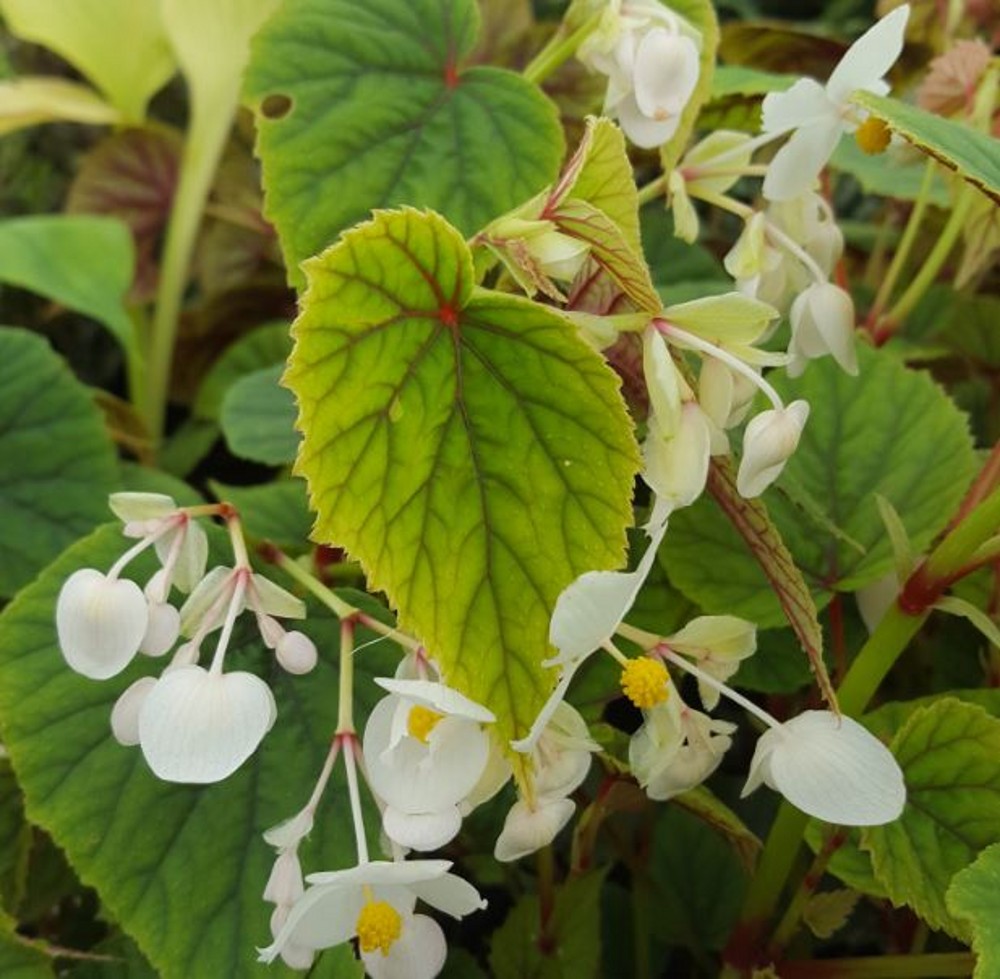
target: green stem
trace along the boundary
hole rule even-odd
[[[920,270],[900,298],[885,316],[889,330],[895,329],[894,325],[904,320],[924,295],[935,280],[938,273],[950,254],[965,225],[966,219],[974,201],[974,188],[964,186],[959,192],[957,203],[935,244]]]
[[[870,322],[876,322],[887,304],[898,279],[908,259],[924,216],[929,199],[935,173],[935,162],[929,157],[926,163],[922,181],[915,204],[910,214],[901,240],[878,290],[869,315]]]
[[[196,103],[192,123],[186,139],[181,163],[180,176],[169,219],[148,349],[144,412],[154,444],[158,444],[163,434],[173,357],[182,303],[198,230],[213,178],[229,132],[232,114],[217,120],[217,113],[211,113],[210,125],[205,123]]]
[[[637,203],[640,208],[665,192],[668,184],[668,178],[666,174],[661,175],[637,190]]]
[[[343,619],[340,625],[340,657],[338,711],[336,735],[354,734],[353,711],[354,639],[355,624],[353,619]]]
[[[522,75],[526,80],[535,84],[540,84],[562,65],[566,61],[574,55],[582,43],[595,29],[603,16],[603,8],[589,18],[579,27],[567,35],[563,35],[561,29],[552,37],[548,43],[523,70]]]

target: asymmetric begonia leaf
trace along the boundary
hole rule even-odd
[[[968,922],[972,935],[972,945],[977,954],[977,963],[972,979],[990,979],[1000,973],[1000,842],[983,850],[972,864],[954,876],[946,895],[947,906],[953,915]]]
[[[159,0],[75,0],[70,4],[57,0],[0,0],[0,10],[11,33],[23,39],[44,45],[71,63],[92,81],[130,122],[142,122],[148,100],[174,74],[175,62],[162,26]]]
[[[904,773],[908,797],[904,813],[896,822],[863,830],[862,845],[871,855],[875,874],[895,904],[906,903],[929,924],[967,941],[969,930],[968,923],[955,917],[946,907],[945,894],[954,875],[969,865],[983,848],[1000,841],[1000,774],[995,763],[1000,754],[1000,721],[979,706],[944,697],[930,706],[915,711],[893,739],[891,749]]]
[[[0,474],[0,596],[12,596],[67,545],[108,517],[107,496],[115,487],[118,471],[115,451],[104,430],[100,415],[88,392],[42,338],[22,330],[0,326],[0,458],[4,459]]]
[[[270,465],[284,465],[294,459],[299,440],[294,429],[295,409],[290,393],[277,384],[285,365],[279,364],[246,375],[229,387],[222,401],[220,423],[231,451],[240,457]]]
[[[946,524],[959,503],[977,466],[965,417],[927,374],[905,368],[892,353],[858,344],[860,374],[856,379],[844,373],[830,358],[811,363],[802,378],[774,377],[774,386],[785,399],[802,398],[816,406],[805,427],[798,448],[766,501],[773,519],[819,604],[824,605],[834,591],[853,591],[875,581],[894,568],[891,547],[874,498],[880,493],[898,510],[916,552],[922,550]],[[739,536],[714,514],[711,502],[704,500],[674,515],[665,544],[666,564],[673,584],[708,611],[746,616],[764,627],[782,624],[776,600]],[[822,523],[794,502],[807,497],[826,512]],[[841,531],[835,535],[822,525],[827,520]],[[788,485],[788,498],[779,492]]]
[[[0,280],[42,295],[104,324],[127,350],[135,343],[133,325],[122,303],[133,279],[134,255],[132,240],[125,225],[112,218],[84,215],[33,215],[0,221]]]
[[[892,98],[882,97],[866,91],[858,91],[852,96],[854,101],[885,122],[893,132],[898,133],[924,153],[933,157],[984,192],[995,201],[1000,203],[1000,162],[995,139],[967,125],[928,112],[918,107]]]
[[[256,961],[256,947],[268,944],[271,906],[260,900],[275,854],[260,835],[305,803],[325,758],[336,718],[338,623],[316,606],[303,626],[321,651],[318,666],[309,676],[291,676],[277,667],[250,620],[239,623],[226,658],[226,670],[251,670],[267,680],[277,700],[277,720],[258,751],[226,782],[205,786],[168,784],[153,777],[138,748],[121,746],[113,739],[108,718],[116,698],[140,675],[161,673],[164,663],[139,656],[123,674],[104,682],[89,681],[69,669],[58,648],[53,610],[61,583],[81,565],[106,569],[128,544],[119,525],[108,525],[73,546],[18,595],[0,617],[0,732],[25,795],[27,816],[52,835],[84,882],[96,888],[107,911],[136,941],[162,979],[187,979],[194,976],[289,977],[297,974],[278,964],[265,971]],[[342,768],[337,768],[312,832],[299,851],[306,872],[354,865],[354,842],[342,827],[351,824]],[[391,674],[396,656],[380,643],[355,664],[360,724],[377,695],[367,671]],[[144,556],[125,571],[144,582],[156,565]],[[225,560],[225,550],[215,550],[214,561]],[[212,535],[217,549],[222,535]]]
[[[245,87],[258,115],[258,152],[263,164],[267,214],[279,231],[292,283],[302,285],[299,262],[333,242],[343,229],[367,217],[372,208],[403,204],[436,208],[467,236],[553,181],[564,149],[555,108],[538,88],[513,72],[485,66],[462,67],[476,40],[479,13],[472,0],[291,0],[257,37]]]
[[[421,638],[452,685],[494,710],[503,740],[526,734],[554,679],[540,663],[549,655],[548,622],[558,594],[582,572],[621,565],[638,453],[614,373],[559,314],[527,300],[475,288],[470,250],[459,233],[436,214],[407,210],[382,212],[305,266],[309,284],[293,333],[297,341],[285,380],[298,397],[303,442],[296,467],[309,481],[312,504],[318,513],[315,539],[343,546],[364,565],[371,587],[384,590],[399,610],[401,625]]]
[[[661,149],[661,160],[664,170],[669,173],[683,154],[702,107],[711,95],[720,35],[718,22],[714,7],[710,0],[671,0],[668,6],[694,26],[701,34],[701,49],[699,59],[699,72],[697,84],[683,111],[679,125],[674,135]]]

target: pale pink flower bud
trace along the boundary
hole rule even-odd
[[[298,631],[290,631],[284,633],[275,648],[276,656],[279,663],[287,672],[296,675],[301,675],[309,672],[315,667],[318,660],[318,655],[316,647],[312,640],[304,634]]]

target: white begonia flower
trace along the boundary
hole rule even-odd
[[[61,587],[56,608],[56,626],[60,648],[69,666],[78,673],[96,680],[105,680],[120,673],[137,653],[146,634],[149,623],[149,609],[143,592],[135,582],[102,573],[96,569],[82,568],[73,573]]]
[[[766,731],[758,741],[742,796],[746,796],[764,783],[781,794],[803,812],[830,823],[852,826],[874,826],[891,822],[901,815],[906,801],[906,791],[902,771],[889,749],[859,723],[848,717],[839,717],[828,711],[810,710]]]
[[[781,409],[772,409],[761,412],[748,423],[744,434],[743,453],[737,475],[737,490],[744,498],[752,498],[760,495],[780,474],[786,462],[795,451],[809,413],[809,404],[803,400],[798,400]]]
[[[375,705],[366,725],[363,742],[366,771],[372,790],[385,804],[382,827],[390,839],[403,846],[419,850],[435,850],[454,837],[461,825],[461,804],[478,785],[490,756],[490,741],[482,726],[496,719],[490,711],[441,683],[424,680],[377,679],[378,683],[391,694]]]
[[[715,427],[723,431],[741,423],[748,413],[758,389],[756,385],[743,374],[733,370],[719,359],[712,357],[703,357],[698,380],[698,402]]]
[[[752,655],[756,649],[756,626],[751,622],[730,615],[696,617],[677,633],[665,638],[664,642],[674,651],[695,660],[704,672],[724,682],[737,672],[742,661]],[[699,696],[706,709],[711,710],[717,705],[720,694],[718,689],[699,679]]]
[[[771,162],[763,184],[763,195],[770,200],[788,200],[811,189],[820,172],[831,156],[842,134],[853,130],[861,120],[862,114],[849,100],[856,91],[867,91],[884,96],[890,88],[883,78],[901,54],[910,7],[907,3],[890,12],[854,42],[834,70],[825,86],[811,79],[802,78],[786,91],[767,95],[763,102],[763,133],[794,132]]]
[[[442,860],[417,860],[395,862],[368,862],[351,869],[307,876],[308,888],[294,904],[273,943],[260,951],[259,962],[272,963],[287,945],[314,951],[343,944],[356,936],[367,973],[377,979],[433,979],[444,965],[446,948],[440,928],[426,916],[412,914],[417,899],[457,919],[487,906],[474,887],[448,871],[452,863]]]
[[[783,232],[804,250],[816,263],[828,279],[843,253],[844,239],[829,203],[819,194],[809,191],[789,200],[769,202],[766,211],[767,220]]]
[[[221,673],[221,663],[208,670],[196,665],[177,666],[166,671],[146,695],[139,712],[139,743],[149,766],[160,779],[172,782],[202,784],[220,781],[232,774],[256,749],[276,718],[276,708],[272,691],[262,679],[247,672]]]
[[[109,496],[109,507],[124,523],[123,533],[128,537],[137,538],[157,537],[154,546],[165,573],[162,582],[162,593],[154,600],[165,602],[172,583],[183,592],[190,592],[204,576],[208,553],[208,542],[205,530],[167,495],[154,493],[122,492]]]
[[[646,551],[635,570],[631,572],[591,571],[581,575],[562,591],[557,600],[550,623],[549,640],[559,653],[543,665],[560,666],[561,672],[555,688],[536,718],[527,736],[510,743],[514,750],[524,753],[531,752],[562,702],[576,671],[593,652],[609,641],[632,606],[650,571],[666,531],[671,506],[654,503],[654,517],[645,529],[650,539]]]
[[[731,734],[737,727],[733,724],[712,718],[689,707],[673,689],[665,701],[643,710],[644,722],[631,738],[629,746],[629,762],[633,774],[650,799],[665,801],[702,783],[715,771],[732,742]]]
[[[134,681],[118,698],[112,710],[110,721],[113,735],[118,742],[124,746],[134,746],[139,744],[139,715],[146,698],[157,682],[156,678],[147,676]]]
[[[663,27],[654,27],[646,32],[636,46],[632,70],[632,90],[613,107],[612,113],[629,139],[641,148],[655,148],[670,139],[677,130],[682,114],[696,87],[699,75],[699,49],[692,39]]]
[[[661,430],[657,416],[651,416],[647,435],[642,448],[644,465],[641,476],[658,498],[672,509],[679,509],[691,505],[700,497],[705,488],[713,446],[713,430],[709,419],[696,400],[683,403],[676,431],[668,435]]]
[[[858,366],[854,343],[855,313],[852,299],[846,291],[829,282],[815,282],[798,296],[791,307],[790,317],[792,336],[788,349],[790,357],[787,370],[790,377],[797,377],[803,372],[807,361],[831,354],[842,369],[853,377],[858,374]]]
[[[303,895],[305,891],[301,868],[296,846],[279,852],[263,893],[263,900],[276,904],[269,923],[273,939],[277,937],[287,920],[295,904]],[[283,961],[291,968],[303,970],[311,968],[315,958],[315,950],[290,942],[286,942],[279,953]]]

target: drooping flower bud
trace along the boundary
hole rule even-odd
[[[749,422],[744,434],[743,453],[737,476],[737,490],[744,498],[752,498],[760,495],[780,474],[786,462],[795,451],[809,413],[809,404],[803,400],[798,400],[781,409],[772,409],[760,413]]]

